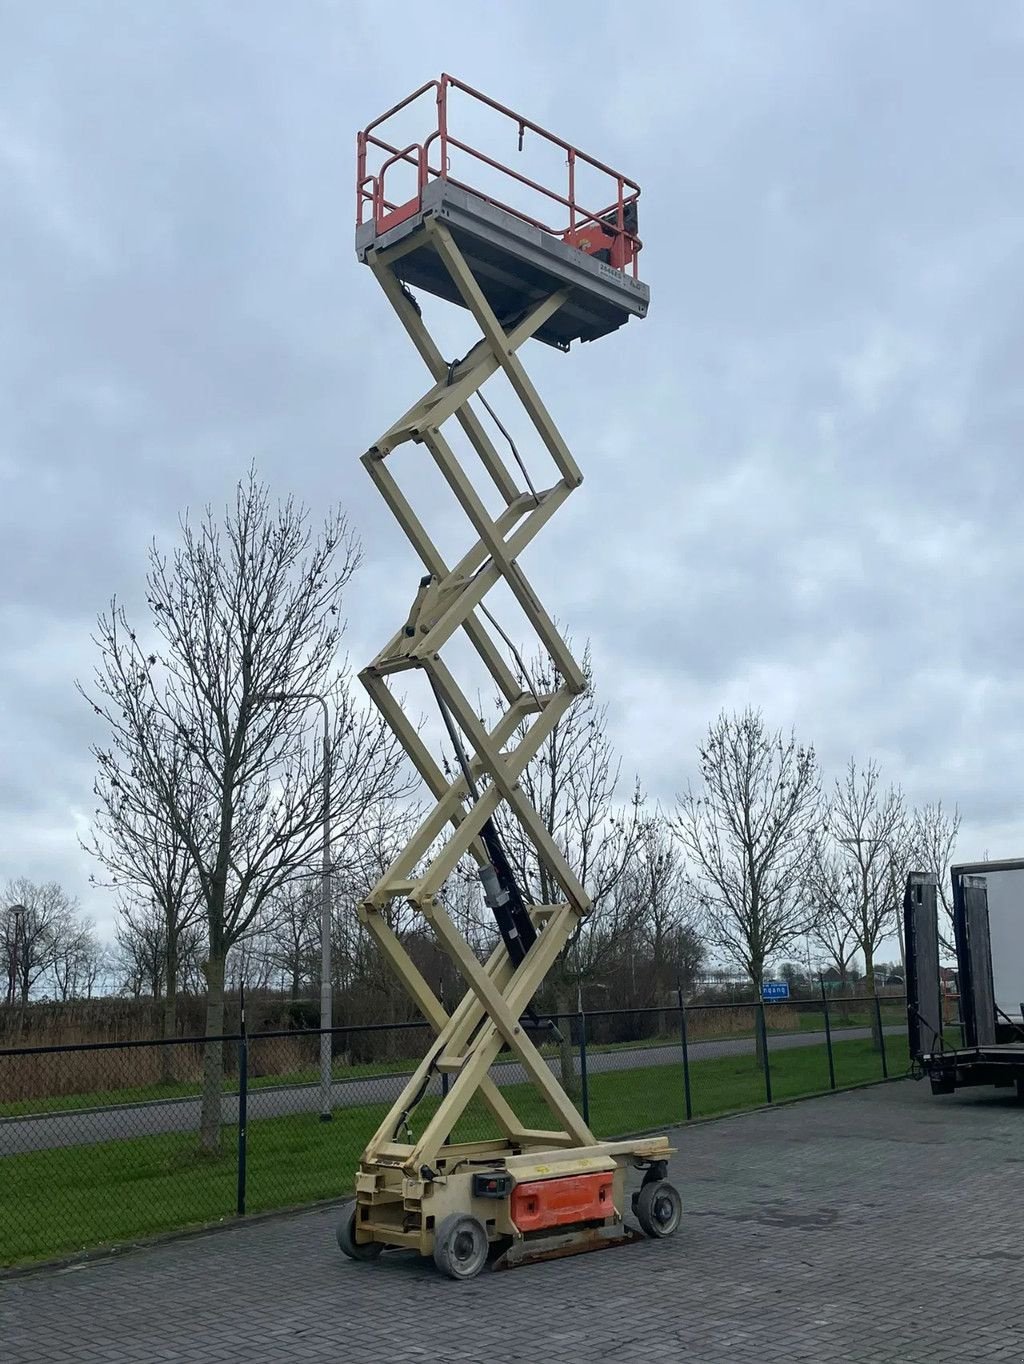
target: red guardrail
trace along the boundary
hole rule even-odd
[[[637,234],[637,201],[641,192],[637,183],[485,95],[444,73],[439,80],[429,81],[369,124],[357,137],[357,226],[371,218],[378,233],[388,230],[420,210],[424,188],[431,179],[445,179],[447,183],[474,194],[552,236],[593,255],[602,253],[609,264],[637,276],[637,255],[643,244]],[[457,91],[514,123],[520,152],[527,131],[566,154],[565,192],[530,178],[453,134],[449,126],[449,94]],[[552,224],[449,175],[452,148],[567,211],[566,216]],[[386,137],[386,124],[430,91],[435,93],[436,119],[421,141],[398,147]],[[585,207],[577,198],[577,170],[581,165],[608,179],[612,200],[596,210]],[[385,189],[388,172],[401,163],[416,168],[416,194],[401,203],[388,198]],[[371,151],[385,154],[375,170],[367,170]]]

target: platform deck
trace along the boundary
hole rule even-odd
[[[372,221],[359,226],[356,233],[356,254],[364,263],[370,250],[382,253],[404,244],[406,249],[395,253],[393,272],[406,285],[464,307],[463,301],[422,226],[431,215],[447,225],[496,315],[506,323],[561,288],[569,289],[568,301],[536,334],[539,339],[564,350],[575,340],[591,341],[618,329],[632,317],[643,318],[649,307],[649,289],[644,283],[477,196],[438,178],[424,188],[419,210],[380,234]]]

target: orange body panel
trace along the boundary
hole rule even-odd
[[[634,238],[627,233],[618,234],[592,222],[584,227],[571,230],[563,234],[562,241],[604,261],[618,269],[623,269],[632,262],[636,254]]]
[[[610,252],[616,241],[616,234],[607,230],[595,223],[591,223],[586,226],[568,231],[562,237],[563,242],[587,253],[593,255],[603,250]]]
[[[511,1217],[517,1228],[522,1232],[608,1218],[614,1214],[613,1173],[602,1173],[563,1177],[520,1184],[514,1189],[511,1200]]]

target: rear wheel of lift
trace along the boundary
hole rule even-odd
[[[487,1263],[489,1246],[486,1229],[478,1219],[469,1215],[453,1214],[443,1220],[435,1233],[433,1256],[437,1269],[452,1279],[469,1279],[476,1276]]]
[[[353,1260],[364,1261],[376,1259],[382,1252],[383,1246],[378,1242],[358,1243],[355,1238],[355,1230],[357,1210],[357,1204],[353,1201],[344,1205],[336,1233],[338,1245],[344,1254]]]
[[[678,1229],[682,1213],[682,1203],[680,1195],[674,1186],[664,1179],[643,1186],[636,1198],[635,1213],[643,1231],[650,1237],[668,1237]]]

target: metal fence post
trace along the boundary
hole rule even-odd
[[[763,999],[759,1003],[758,1017],[759,1021],[759,1034],[761,1043],[766,1103],[773,1103],[770,1067],[770,1060],[768,1048],[765,1005]]]
[[[682,1053],[683,1075],[686,1120],[691,1121],[693,1114],[690,1070],[689,1065],[687,1019],[685,1002],[680,984],[677,990],[680,1018],[680,1036]]]
[[[585,1124],[589,1127],[590,1123],[589,1087],[587,1061],[586,1016],[582,1008],[578,1011],[579,1041],[580,1074],[582,1101],[582,1111]]]
[[[442,1102],[448,1095],[450,1084],[450,1076],[447,1071],[443,1071],[441,1075],[441,1092]],[[445,1142],[446,1146],[452,1144],[452,1133],[450,1132],[446,1135]]]
[[[441,1094],[442,1102],[447,1097],[450,1086],[450,1075],[448,1071],[441,1071]],[[439,982],[438,993],[438,1000],[443,1010],[446,1010],[446,1003],[444,985],[443,979]],[[445,1138],[445,1145],[451,1145],[453,1133],[449,1131]]]
[[[820,988],[823,1008],[830,1086],[833,1091],[837,1088],[831,1030],[830,1015],[827,994],[823,977],[819,977]]]
[[[236,1200],[236,1215],[245,1216],[246,1208],[247,1158],[247,1106],[248,1050],[245,1018],[244,985],[240,989],[240,1034],[238,1040],[238,1082],[239,1086],[238,1105],[237,1195]]]
[[[883,1080],[888,1078],[888,1071],[885,1039],[879,998],[876,993],[874,1000],[878,1030],[881,1063]]]

